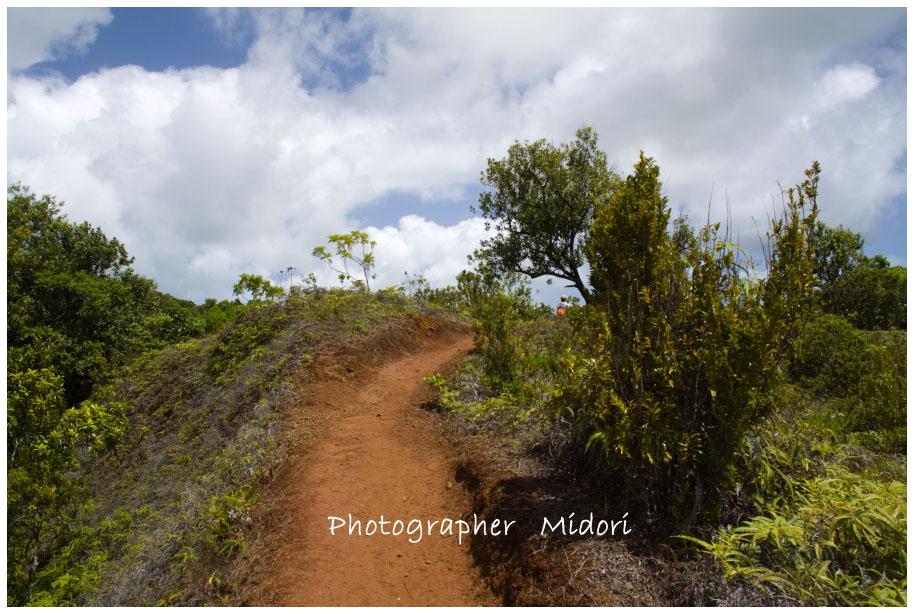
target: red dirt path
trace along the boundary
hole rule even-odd
[[[244,600],[251,605],[441,606],[458,605],[498,605],[483,583],[469,553],[466,537],[460,547],[455,535],[426,534],[427,520],[462,519],[469,504],[461,487],[453,484],[455,450],[439,434],[436,417],[419,406],[429,397],[429,387],[422,378],[450,367],[473,347],[471,331],[438,330],[434,320],[423,318],[421,346],[367,374],[359,361],[317,361],[315,383],[299,416],[312,421],[307,444],[271,487],[271,516],[284,516],[286,524],[269,540],[275,552],[258,554],[269,561],[246,580],[258,586],[258,596]],[[331,536],[329,516],[349,518],[362,520],[363,531],[368,520],[422,520],[423,534],[420,542],[410,544],[408,535],[349,535],[344,527]]]

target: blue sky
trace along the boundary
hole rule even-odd
[[[156,279],[163,291],[199,301],[208,296],[226,298],[241,271],[277,277],[287,266],[333,279],[309,254],[329,234],[360,227],[378,240],[379,285],[402,282],[404,269],[440,285],[451,282],[485,234],[483,222],[471,213],[487,158],[501,158],[514,140],[571,140],[577,127],[594,126],[604,150],[622,173],[629,171],[641,149],[658,160],[670,204],[703,221],[710,201],[712,218],[723,219],[728,208],[746,246],[756,250],[755,228],[780,201],[779,187],[797,183],[813,158],[822,162],[822,218],[832,225],[844,224],[864,234],[867,251],[906,265],[906,10],[572,9],[57,9],[8,8],[8,178],[62,199],[72,220],[86,219],[125,242],[140,272]],[[541,283],[541,299],[552,302],[562,289]]]
[[[126,64],[136,64],[150,71],[161,71],[171,67],[180,69],[203,65],[225,68],[237,67],[244,63],[253,32],[237,40],[229,40],[214,29],[204,11],[194,8],[111,8],[110,12],[113,18],[109,26],[100,28],[94,41],[85,53],[72,52],[64,54],[61,59],[53,59],[35,64],[25,74],[38,75],[58,72],[71,81],[85,74]]]

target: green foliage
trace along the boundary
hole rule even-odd
[[[815,305],[815,296],[812,290],[816,286],[813,240],[818,212],[817,201],[820,168],[818,162],[813,162],[812,167],[805,172],[806,178],[801,184],[787,190],[787,201],[784,205],[783,216],[772,220],[767,249],[768,273],[764,287],[764,303],[772,325],[781,327],[783,331],[781,349],[785,357],[789,352],[787,348],[812,313]],[[811,210],[805,211],[808,203]]]
[[[856,327],[865,330],[907,328],[907,268],[897,266],[893,268],[883,256],[868,257],[863,255],[863,237],[841,226],[830,228],[821,222],[817,222],[811,235],[812,257],[815,273],[821,293],[822,308],[827,312],[844,317]]]
[[[869,479],[842,469],[833,469],[830,475],[801,482],[797,487],[798,496],[782,505],[772,505],[763,513],[720,533],[712,543],[688,537],[720,561],[726,578],[741,577],[772,584],[797,597],[806,605],[829,605],[906,606],[906,485],[900,482]]]
[[[289,311],[275,305],[263,304],[247,310],[237,316],[231,327],[226,327],[218,336],[204,365],[205,371],[214,377],[232,378],[238,368],[250,360],[256,359],[266,344],[274,338],[287,322]]]
[[[206,332],[206,324],[199,307],[189,300],[178,299],[168,294],[156,293],[153,300],[152,313],[143,320],[142,328],[147,332],[149,339],[145,345],[151,348],[162,347],[200,336]]]
[[[10,603],[21,604],[31,599],[34,592],[47,587],[38,582],[41,578],[39,573],[47,558],[70,533],[71,508],[82,493],[80,485],[72,480],[69,472],[78,467],[78,453],[81,447],[92,453],[110,449],[122,437],[125,428],[124,407],[116,403],[106,407],[86,401],[77,407],[67,409],[64,400],[62,379],[46,369],[7,373],[7,499],[8,533],[7,541],[8,597]]]
[[[274,300],[283,296],[284,292],[282,288],[277,286],[273,286],[271,281],[266,279],[259,275],[242,273],[238,281],[233,287],[233,294],[236,296],[244,296],[246,292],[251,294],[250,300],[255,301]]]
[[[66,404],[75,405],[89,396],[95,377],[127,357],[199,335],[204,328],[197,309],[190,301],[182,301],[156,291],[154,282],[135,274],[125,248],[117,239],[108,239],[101,230],[86,223],[73,224],[60,211],[62,206],[51,196],[36,197],[18,183],[8,187],[7,245],[8,315],[8,360],[15,370],[49,369],[63,378]]]
[[[536,308],[531,301],[529,288],[518,274],[509,274],[501,278],[486,263],[481,263],[477,271],[464,271],[458,275],[457,291],[462,305],[466,308],[476,327],[476,346],[482,357],[483,383],[491,395],[496,396],[515,381],[518,358],[514,328],[523,321],[531,319],[543,314],[543,308]]]
[[[855,414],[843,400],[810,399],[810,391],[784,384],[771,392],[772,414],[756,425],[744,441],[735,468],[736,481],[726,527],[722,527],[707,541],[686,537],[717,558],[726,576],[773,584],[779,592],[799,598],[805,605],[899,605],[905,598],[906,509],[905,500],[906,459],[902,456],[878,453],[860,446],[860,434],[848,432],[847,425]]]
[[[883,256],[867,257],[863,254],[863,239],[859,233],[855,233],[843,227],[831,228],[821,222],[817,222],[810,237],[814,270],[821,293],[821,305],[826,312],[844,317],[856,327],[863,330],[906,328],[906,267],[891,267]]]
[[[840,225],[836,228],[832,228],[818,220],[813,227],[811,235],[811,256],[814,273],[823,292],[827,294],[829,289],[833,284],[853,270],[864,260],[863,247],[864,241],[859,233],[855,233]]]
[[[208,509],[210,517],[209,526],[211,531],[209,542],[218,548],[219,553],[229,558],[236,555],[243,555],[247,548],[246,531],[252,524],[251,510],[256,502],[256,497],[253,489],[250,485],[246,485],[231,495],[217,495],[210,498]]]
[[[66,404],[74,404],[86,398],[91,390],[92,376],[112,361],[141,349],[148,335],[142,326],[153,309],[154,282],[133,274],[125,248],[115,239],[108,240],[101,231],[86,224],[71,224],[60,212],[60,205],[50,196],[38,198],[18,184],[8,187],[7,249],[8,313],[7,317],[8,359],[16,370],[49,369],[63,378]]]
[[[421,287],[417,289],[414,295],[415,298],[424,302],[442,309],[447,313],[453,315],[462,315],[464,306],[461,301],[462,297],[460,290],[454,286],[450,285],[442,288]]]
[[[814,393],[818,395],[833,397],[841,397],[861,393],[860,385],[864,369],[867,365],[866,355],[870,347],[864,335],[844,319],[838,316],[826,314],[806,324],[795,342],[791,356],[790,370],[792,377],[800,381]]]
[[[489,159],[486,171],[482,173],[481,181],[490,190],[480,194],[478,208],[482,216],[493,222],[491,226],[496,232],[495,237],[483,241],[477,257],[485,261],[498,273],[516,272],[533,278],[552,276],[567,280],[588,300],[589,290],[577,270],[584,264],[584,249],[590,224],[597,209],[612,192],[618,178],[607,166],[606,155],[597,148],[597,134],[590,128],[578,129],[576,141],[556,146],[544,140],[514,144],[509,148],[507,157],[501,160]]]
[[[334,265],[334,256],[323,246],[314,247],[312,255],[326,262],[333,270],[337,272],[341,283],[351,282],[358,289],[363,289],[370,292],[370,280],[375,278],[375,274],[371,272],[375,265],[374,255],[373,251],[377,241],[370,240],[368,234],[363,232],[354,230],[347,234],[329,235],[328,240],[333,245],[336,254],[341,260],[340,264]],[[349,262],[361,268],[364,280],[356,279],[349,271]]]
[[[693,526],[696,521],[715,518],[730,477],[728,469],[747,429],[764,412],[763,396],[775,373],[774,348],[777,329],[768,321],[758,284],[746,283],[737,247],[719,238],[716,225],[702,229],[699,242],[679,224],[676,243],[668,230],[669,209],[661,191],[658,166],[642,154],[635,170],[597,213],[587,248],[594,298],[586,309],[569,314],[584,351],[568,351],[562,365],[562,377],[552,405],[558,414],[571,416],[583,449],[598,454],[602,483],[624,493],[666,528]]]
[[[224,300],[217,303],[216,299],[210,298],[206,299],[202,308],[203,329],[205,334],[211,334],[219,331],[229,322],[235,319],[239,314],[245,310],[245,306],[238,301],[230,301]]]
[[[790,367],[791,375],[812,393],[823,398],[839,399],[839,404],[847,417],[843,427],[851,431],[879,431],[895,440],[893,446],[900,451],[904,449],[903,431],[906,424],[906,349],[903,338],[883,338],[880,343],[872,343],[865,333],[838,316],[827,314],[808,323],[795,342]]]
[[[856,327],[864,330],[887,329],[906,329],[907,288],[906,283],[906,267],[890,266],[887,260],[881,256],[871,258],[864,258],[861,263],[846,274],[840,277],[823,291],[823,300],[826,311],[844,316]]]
[[[68,603],[70,588],[81,581],[68,571],[64,576],[50,574],[53,558],[80,537],[72,525],[84,490],[71,474],[83,464],[95,461],[125,434],[124,407],[117,402],[104,405],[86,401],[95,385],[107,372],[132,356],[198,335],[204,324],[195,305],[155,291],[155,282],[134,274],[125,246],[87,223],[73,224],[60,212],[62,205],[49,195],[39,198],[18,183],[8,187],[7,226],[7,348],[8,512],[8,587],[10,603],[20,605],[29,600],[43,602],[53,598]]]

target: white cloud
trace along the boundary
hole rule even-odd
[[[458,220],[477,197],[473,186],[488,157],[502,157],[513,139],[571,140],[577,127],[593,125],[601,135],[601,146],[626,174],[642,149],[659,161],[669,201],[703,221],[713,184],[712,218],[723,219],[728,196],[734,224],[755,247],[753,217],[763,220],[778,185],[798,182],[812,159],[821,160],[823,217],[866,232],[905,186],[905,171],[893,170],[906,149],[905,51],[884,44],[886,37],[904,27],[904,11],[381,10],[356,8],[350,15],[317,11],[210,12],[216,26],[231,34],[246,24],[256,35],[245,65],[232,69],[201,68],[150,72],[134,66],[106,69],[72,83],[14,75],[8,81],[8,179],[63,198],[72,219],[87,219],[125,242],[140,272],[157,278],[163,290],[186,298],[226,297],[241,271],[277,277],[290,264],[302,275],[320,266],[309,254],[331,234],[352,229],[369,204],[395,192],[452,203]],[[436,283],[451,283],[480,239],[481,221],[472,219],[448,227],[396,210],[397,228],[376,223],[381,285],[401,283],[403,270],[424,275]]]
[[[37,63],[54,59],[61,59],[72,53],[85,53],[89,45],[95,41],[100,28],[110,24],[114,15],[106,8],[11,8],[7,8],[7,62],[9,71],[23,70]]]
[[[879,85],[879,79],[873,67],[857,62],[847,65],[838,65],[826,71],[817,84],[821,91],[820,95],[824,106],[832,106],[862,99]]]
[[[379,273],[376,285],[380,288],[403,283],[405,271],[411,277],[418,276],[425,277],[433,287],[453,284],[457,274],[468,267],[467,258],[482,241],[491,235],[485,229],[485,221],[480,218],[467,219],[453,226],[445,227],[416,215],[406,215],[399,220],[398,227],[386,226],[382,228],[368,227],[366,231],[372,240],[376,240],[375,256]]]

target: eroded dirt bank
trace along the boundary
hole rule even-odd
[[[460,547],[456,535],[428,534],[428,521],[463,519],[471,505],[464,490],[453,483],[457,450],[442,437],[436,417],[421,408],[431,392],[422,377],[450,368],[473,348],[471,329],[438,319],[413,317],[401,329],[317,359],[307,402],[290,409],[289,419],[302,433],[288,464],[278,472],[259,509],[261,532],[236,571],[234,580],[240,585],[236,598],[246,605],[310,605],[384,606],[401,605],[497,605],[497,601],[481,579],[465,537]],[[401,535],[364,534],[383,517],[385,521],[402,520]],[[363,535],[349,535],[345,526],[330,534],[331,515],[349,523],[360,519]],[[411,537],[405,529],[413,518],[422,522],[421,539],[414,523]],[[388,523],[387,533],[398,528]]]

